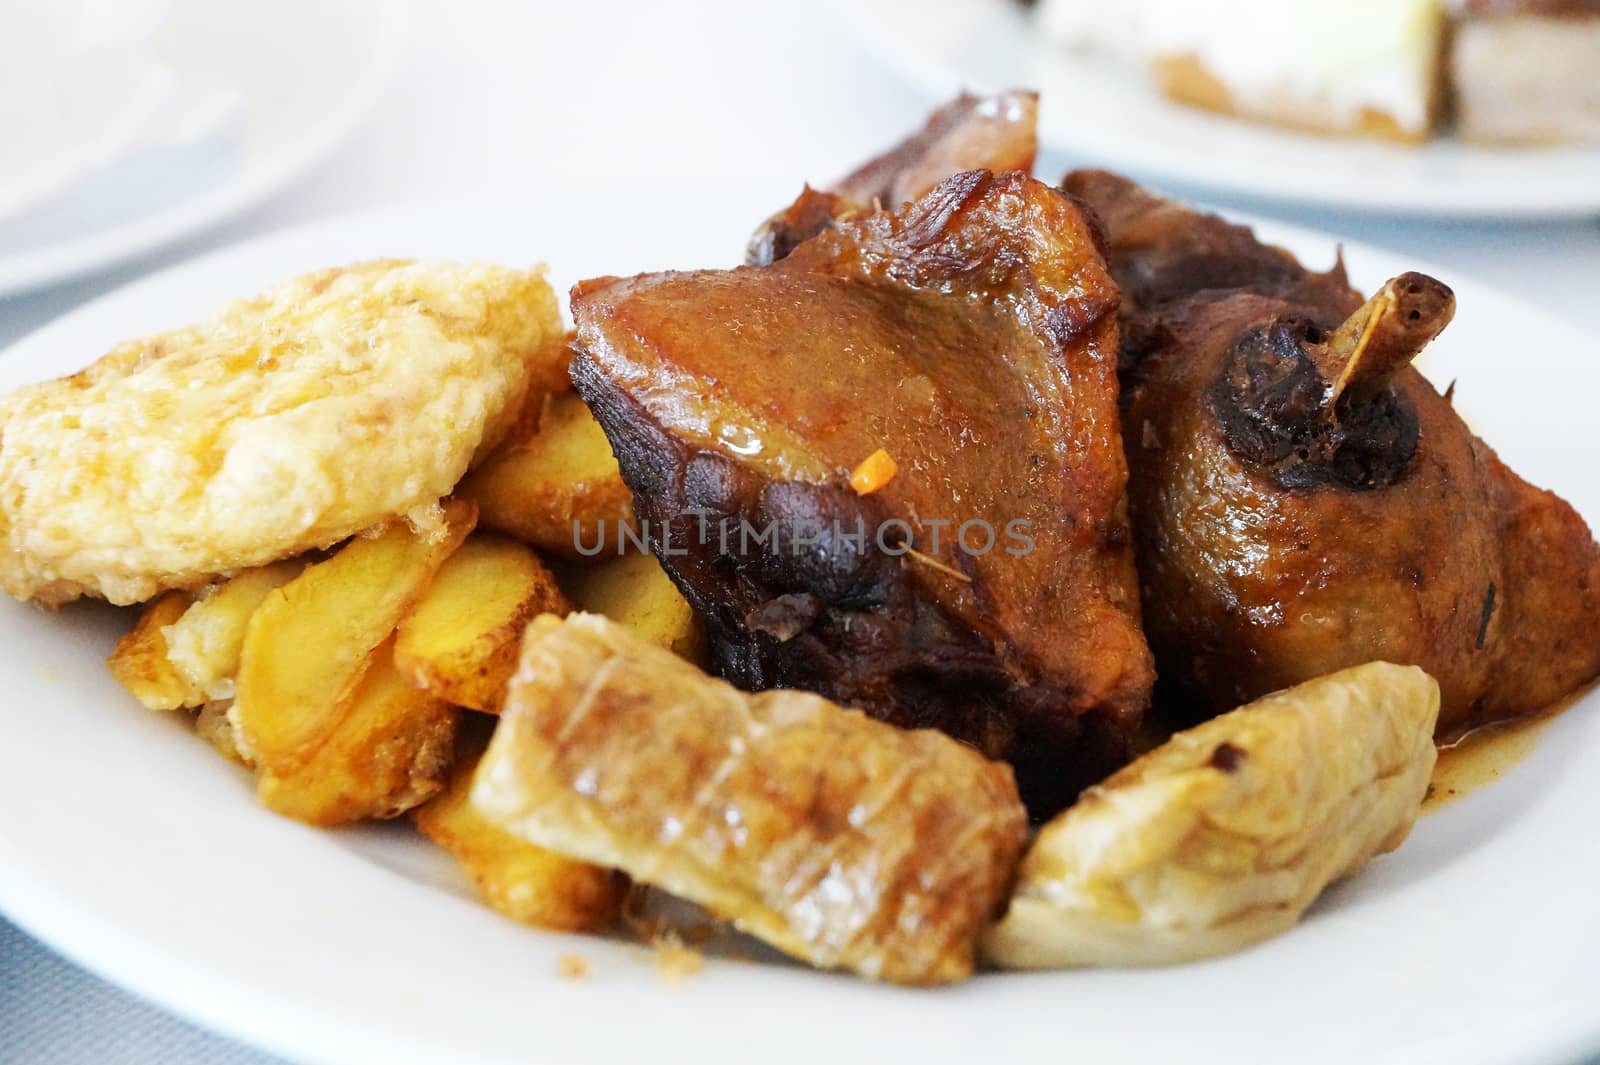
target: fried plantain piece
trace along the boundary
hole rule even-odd
[[[1009,912],[984,938],[984,957],[1002,966],[1033,969],[1102,965],[1151,965],[1177,963],[1243,949],[1292,928],[1329,882],[1357,873],[1373,856],[1398,848],[1418,814],[1436,761],[1432,736],[1439,708],[1439,686],[1420,669],[1373,662],[1276,693],[1175,736],[1088,792],[1074,806],[1044,827],[1027,855]]]
[[[932,730],[899,730],[800,691],[741,692],[600,616],[575,613],[563,621],[544,614],[530,626],[518,672],[474,787],[473,801],[485,815],[526,840],[576,858],[611,867],[704,906],[743,930],[819,967],[842,968],[898,984],[933,984],[962,979],[972,971],[975,938],[1002,898],[1026,837],[1027,820],[1009,769]]]

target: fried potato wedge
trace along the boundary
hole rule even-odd
[[[587,550],[604,544],[609,554],[617,554],[623,528],[634,529],[631,498],[604,432],[575,393],[568,391],[549,395],[536,433],[521,446],[502,450],[464,478],[457,490],[458,497],[477,501],[483,525],[565,557],[580,558],[579,543]]]
[[[1439,686],[1418,668],[1371,662],[1273,694],[1176,736],[1100,784],[1042,829],[1025,859],[1008,914],[984,936],[984,955],[996,965],[1032,969],[1103,965],[1153,965],[1183,962],[1242,949],[1290,929],[1329,883],[1358,871],[1368,860],[1401,844],[1418,814],[1435,763],[1433,731],[1440,704]]]
[[[541,613],[565,614],[570,609],[552,574],[545,568],[532,549],[522,542],[495,535],[474,534],[445,562],[420,598],[398,625],[394,664],[413,684],[454,705],[497,714],[519,652],[522,635],[529,620]]]
[[[615,923],[627,894],[628,879],[616,871],[567,858],[528,842],[504,830],[483,816],[469,801],[478,758],[459,761],[446,791],[410,813],[412,820],[426,836],[452,854],[472,878],[482,898],[494,909],[518,922],[565,931],[600,931]]]
[[[869,977],[917,986],[963,979],[972,971],[976,939],[1006,894],[1026,840],[1027,818],[1009,768],[934,730],[902,730],[799,691],[742,692],[596,614],[571,614],[564,621],[545,614],[531,622],[505,707],[473,784],[472,803],[484,816],[522,838],[571,857],[614,868],[701,906],[780,949],[820,967],[850,969]]]
[[[170,661],[166,629],[182,617],[194,601],[188,592],[172,591],[162,595],[144,608],[134,628],[121,638],[106,662],[111,675],[144,706],[153,710],[172,710],[202,703],[205,697]]]
[[[206,703],[200,707],[194,718],[193,727],[197,736],[211,746],[226,759],[253,768],[253,763],[239,748],[236,730],[229,715],[232,704],[232,700],[219,700]]]
[[[447,559],[471,531],[477,514],[471,502],[451,501],[443,504],[442,529],[425,533],[399,521],[373,536],[353,538],[328,559],[310,566],[294,580],[268,593],[249,621],[242,649],[234,707],[230,712],[242,753],[264,770],[285,776],[310,761],[351,711],[353,691],[372,668],[371,661]]]
[[[277,813],[321,827],[401,814],[441,792],[448,780],[460,711],[414,686],[392,666],[392,644],[386,643],[371,655],[357,685],[336,705],[338,723],[325,734],[308,758],[280,768],[270,763],[258,763],[258,799]]]
[[[183,615],[166,630],[167,656],[180,676],[207,700],[232,699],[248,622],[269,593],[301,574],[306,564],[302,559],[290,559],[242,572],[205,592]]]
[[[593,565],[573,568],[565,584],[575,609],[606,616],[642,638],[704,668],[707,660],[707,645],[704,625],[653,554],[636,552]]]

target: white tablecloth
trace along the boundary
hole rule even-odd
[[[415,6],[410,52],[379,107],[350,140],[309,176],[263,208],[186,244],[102,276],[0,303],[0,346],[84,301],[161,265],[281,226],[387,203],[471,195],[502,200],[539,184],[540,176],[582,160],[583,167],[641,174],[664,170],[705,175],[710,182],[780,174],[791,183],[827,181],[921,120],[930,102],[899,79],[817,6],[718,0],[682,4],[602,2],[526,5],[424,1]],[[257,1065],[275,1060],[172,1018],[66,962],[0,918],[0,1065]],[[1450,277],[1476,276],[1590,326],[1600,327],[1600,221],[1514,225],[1405,222],[1281,209],[1271,211],[1285,220],[1407,252]],[[1039,172],[1051,176],[1080,161],[1045,154]]]

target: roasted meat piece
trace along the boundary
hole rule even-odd
[[[933,113],[922,129],[885,153],[869,161],[824,192],[807,187],[792,205],[772,216],[755,231],[747,250],[747,262],[763,266],[787,255],[795,246],[840,220],[867,214],[880,206],[893,209],[920,197],[951,175],[970,169],[1031,171],[1037,148],[1037,93],[1010,91],[983,97],[965,93]]]
[[[1125,311],[1136,320],[1148,319],[1152,311],[1204,292],[1246,291],[1291,303],[1314,317],[1338,321],[1351,314],[1363,301],[1349,283],[1341,262],[1323,274],[1306,270],[1289,251],[1259,242],[1248,227],[1227,222],[1218,216],[1201,213],[1151,192],[1118,174],[1093,169],[1069,172],[1062,188],[1093,208],[1110,240],[1105,250],[1113,274],[1123,293]]]
[[[1074,173],[1065,186],[1095,207],[1106,227],[1111,266],[1128,295],[1122,402],[1146,627],[1162,678],[1215,711],[1356,663],[1377,659],[1420,666],[1441,683],[1440,731],[1446,734],[1544,708],[1600,672],[1600,552],[1583,520],[1558,496],[1532,487],[1508,470],[1409,361],[1450,320],[1454,297],[1440,282],[1415,273],[1396,278],[1364,305],[1339,290],[1343,274],[1313,275],[1280,251],[1255,245],[1246,232],[1156,199],[1124,181]],[[1215,255],[1213,277],[1193,265]]]
[[[695,902],[784,951],[824,968],[846,968],[885,981],[922,985],[960,980],[971,973],[976,938],[1003,901],[1026,838],[1027,820],[1008,769],[933,731],[899,731],[800,691],[742,693],[600,615],[573,614],[564,621],[546,614],[531,624],[502,716],[471,796],[477,809],[510,832],[554,852],[612,867]]]
[[[935,726],[1013,764],[1032,813],[1046,815],[1122,763],[1152,684],[1150,656],[1139,627],[1115,379],[1117,296],[1081,210],[1061,193],[1018,172],[957,174],[902,212],[880,213],[828,230],[772,266],[596,279],[576,286],[571,302],[579,330],[571,376],[612,443],[653,549],[708,625],[715,671],[746,689],[804,688],[902,726]],[[853,466],[887,448],[900,473],[874,494],[859,495],[848,483]]]

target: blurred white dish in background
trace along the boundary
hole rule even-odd
[[[1167,94],[1183,101],[1293,128],[1378,134],[1404,140],[1423,140],[1430,135],[1439,97],[1445,12],[1439,0],[1305,0],[1287,5],[1280,0],[1216,0],[1201,5],[1190,0],[1125,0],[1109,5],[1100,0],[1041,0],[1038,11],[1039,29],[1065,44],[1119,56],[1135,70],[1150,68]]]
[[[61,0],[49,3],[0,0],[0,204],[0,297],[103,268],[185,236],[267,196],[332,148],[369,108],[398,56],[406,5],[376,0]]]
[[[1039,135],[1045,148],[1069,155],[1074,165],[1103,165],[1158,184],[1330,208],[1423,216],[1501,219],[1555,218],[1600,213],[1600,146],[1490,147],[1440,137],[1415,146],[1364,138],[1304,134],[1210,113],[1168,100],[1142,69],[1104,56],[1082,56],[1045,32],[1034,7],[1014,0],[839,0],[836,11],[859,28],[860,38],[928,92],[930,99],[947,99],[963,88],[983,92],[1022,86],[1041,91]],[[1240,19],[1227,19],[1220,26],[1238,30]],[[1296,3],[1279,3],[1283,11],[1298,10]],[[1210,14],[1211,5],[1185,5]],[[1102,3],[1102,15],[1117,7]]]

